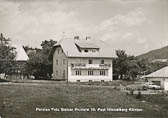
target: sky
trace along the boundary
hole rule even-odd
[[[39,48],[42,41],[52,39],[57,41],[64,37],[72,37],[76,36],[85,37],[90,37],[94,40],[102,40],[106,42],[111,46],[113,50],[122,49],[126,51],[130,55],[139,55],[147,52],[151,50],[163,47],[168,45],[168,0],[0,0],[0,30],[6,38],[11,38],[13,44],[26,45]]]

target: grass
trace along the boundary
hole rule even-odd
[[[131,96],[129,96],[117,90],[110,87],[104,87],[100,86],[100,87],[94,86],[96,87],[88,86],[82,86],[73,84],[69,84],[67,88],[66,84],[57,82],[46,82],[40,83],[35,84],[29,83],[30,84],[21,83],[17,83],[5,85],[0,85],[0,115],[6,118],[63,118],[98,118],[125,117],[157,117],[168,116],[168,109],[164,109],[161,105],[156,107],[153,103],[149,102],[144,103],[138,100]],[[42,112],[36,111],[36,108],[52,108],[57,108],[141,108],[144,110],[141,112],[85,112],[57,112],[49,111],[51,112],[44,111]]]
[[[167,105],[168,101],[168,96],[166,95],[143,95],[141,99],[142,100],[147,101],[155,105],[156,106],[161,106],[163,108],[168,110],[168,103]]]

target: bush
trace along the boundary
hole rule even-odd
[[[136,97],[138,99],[140,99],[142,97],[140,89]]]
[[[134,96],[133,95],[134,91],[132,89],[130,92],[130,95]]]

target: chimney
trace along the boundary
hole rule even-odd
[[[86,40],[90,39],[92,37],[86,37]]]
[[[76,40],[79,40],[79,36],[74,36],[75,41]]]

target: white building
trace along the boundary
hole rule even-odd
[[[109,45],[100,40],[88,39],[80,39],[77,36],[73,39],[65,38],[61,40],[55,45],[54,46],[52,51],[51,54],[53,61],[53,78],[59,80],[67,80],[71,82],[82,81],[80,82],[91,81],[112,81],[113,77],[113,68],[112,59],[117,56],[115,56],[115,51],[110,48]]]
[[[166,67],[165,67],[150,74],[144,77],[148,80],[148,81],[156,84],[161,86],[161,88],[165,89],[163,90],[168,90],[168,66]]]

